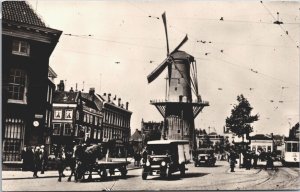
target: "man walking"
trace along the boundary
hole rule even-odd
[[[230,151],[229,160],[231,171],[229,172],[235,172],[234,169],[236,162],[236,156],[233,150]]]

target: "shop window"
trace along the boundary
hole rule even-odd
[[[24,103],[26,103],[26,98],[25,94],[27,86],[26,84],[27,75],[25,72],[25,71],[18,69],[11,69],[10,72],[8,79],[8,97],[9,101],[13,101],[12,100],[16,101],[20,101]]]
[[[64,123],[64,133],[62,133],[66,136],[70,136],[72,132],[72,125],[70,123],[66,123],[65,125]]]
[[[59,123],[53,123],[53,135],[60,135],[61,129],[61,124]]]
[[[29,56],[30,54],[30,44],[27,42],[26,41],[14,40],[13,43],[12,49],[12,53],[18,55]]]

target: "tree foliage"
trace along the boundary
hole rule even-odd
[[[147,141],[155,140],[159,140],[161,137],[161,131],[157,129],[153,130],[152,130],[148,132],[145,136],[145,143],[149,142]]]
[[[242,95],[237,96],[237,98],[238,104],[232,108],[230,117],[226,117],[226,127],[232,132],[239,136],[244,138],[244,134],[249,135],[249,133],[253,132],[253,128],[250,124],[259,119],[259,115],[257,114],[252,116],[251,113],[252,109],[253,109],[247,99],[241,94]]]

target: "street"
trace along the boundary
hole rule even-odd
[[[98,175],[94,174],[92,182],[67,182],[67,177],[63,178],[62,182],[57,182],[57,171],[48,171],[43,175],[36,179],[32,178],[32,172],[10,171],[2,171],[2,191],[36,191],[41,190],[60,191],[99,190],[172,190],[268,190],[275,189],[279,190],[288,189],[299,189],[299,167],[280,167],[276,170],[253,169],[249,170],[241,169],[236,167],[234,173],[229,172],[229,166],[227,161],[217,161],[216,166],[214,167],[194,167],[192,163],[187,165],[188,170],[184,177],[180,177],[179,173],[175,173],[170,179],[162,179],[158,176],[149,176],[146,180],[142,180],[141,175],[142,169],[129,168],[127,177],[124,179],[117,175],[108,178],[104,180],[100,179]],[[68,177],[69,170],[64,172]]]

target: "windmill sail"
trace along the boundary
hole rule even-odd
[[[163,71],[167,66],[171,64],[168,60],[169,60],[169,57],[167,58],[154,70],[151,74],[147,76],[148,82],[149,83],[150,83],[158,77]]]
[[[166,16],[165,11],[162,15],[162,17],[164,25],[166,37],[167,47],[167,55],[169,55],[169,47],[168,36],[167,27]]]

